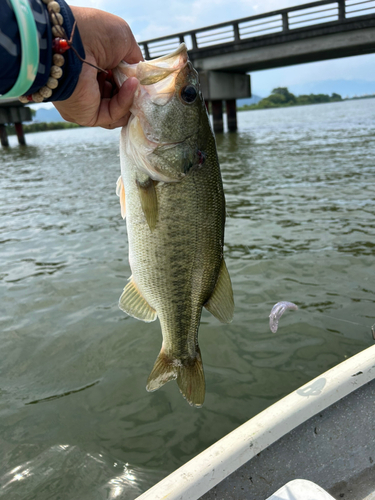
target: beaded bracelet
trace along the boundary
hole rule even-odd
[[[44,86],[36,92],[30,95],[19,96],[19,100],[23,103],[34,102],[39,103],[48,98],[51,97],[53,90],[58,87],[58,81],[63,74],[62,66],[65,62],[65,57],[61,54],[65,51],[58,50],[55,42],[53,48],[54,53],[53,55],[49,78]],[[54,37],[53,43],[57,38],[65,38],[66,34],[62,26],[63,24],[63,18],[60,12],[60,5],[54,0],[42,0],[47,6],[52,26],[52,33]],[[68,44],[66,48],[70,48]]]
[[[63,73],[62,67],[65,63],[65,59],[63,53],[69,49],[72,49],[76,55],[82,62],[87,64],[107,74],[109,72],[88,62],[82,58],[72,44],[73,39],[76,26],[76,20],[74,23],[70,38],[69,40],[63,26],[63,17],[60,13],[60,6],[56,0],[42,0],[47,6],[52,25],[51,31],[54,38],[52,44],[52,49],[53,53],[52,64],[50,71],[50,75],[45,86],[44,86],[36,92],[30,95],[24,95],[19,97],[20,101],[25,104],[31,102],[39,103],[46,99],[50,98],[53,90],[57,88],[58,84],[58,80],[62,77]]]

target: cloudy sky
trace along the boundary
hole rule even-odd
[[[302,4],[309,0],[160,0],[140,0],[136,1],[112,0],[68,0],[68,4],[98,8],[123,17],[131,27],[138,41],[149,39],[240,18]],[[318,87],[311,84],[320,82],[319,88],[326,88],[327,94],[335,90],[335,81],[344,80],[351,83],[353,90],[352,94],[369,92],[369,90],[362,91],[358,90],[372,88],[370,82],[374,82],[373,91],[375,93],[375,54],[368,55],[318,62],[284,68],[256,72],[252,74],[252,93],[263,97],[268,95],[273,88],[279,86],[286,86],[298,94],[308,90],[313,91]],[[355,82],[362,82],[356,86]]]

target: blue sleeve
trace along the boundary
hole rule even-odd
[[[0,94],[4,94],[12,88],[18,76],[21,59],[21,45],[17,21],[12,8],[8,0],[1,0],[0,9]],[[39,37],[40,59],[37,76],[32,86],[26,93],[28,95],[34,93],[47,83],[52,62],[52,38],[51,25],[46,5],[40,0],[29,0],[35,19]],[[64,53],[65,63],[62,69],[64,74],[59,80],[59,85],[53,92],[51,98],[44,101],[59,101],[67,99],[74,92],[82,67],[82,63],[73,51],[70,49]],[[74,23],[74,17],[70,8],[64,0],[55,0],[59,3],[64,21],[63,26],[69,39]],[[73,45],[82,58],[86,58],[79,32],[76,27],[73,41]]]

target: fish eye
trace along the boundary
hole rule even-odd
[[[188,85],[182,89],[181,92],[181,97],[184,102],[190,104],[194,102],[197,96],[197,91],[195,87],[191,85]]]

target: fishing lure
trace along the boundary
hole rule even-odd
[[[278,329],[278,324],[280,319],[284,312],[288,309],[294,310],[298,310],[298,306],[295,304],[291,302],[285,301],[280,301],[274,305],[269,316],[269,325],[272,332],[272,333],[276,333]]]

